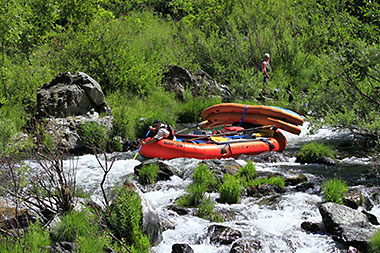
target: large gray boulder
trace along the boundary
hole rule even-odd
[[[104,127],[107,132],[111,135],[113,127],[114,121],[111,110],[105,101],[103,92],[99,83],[85,73],[79,71],[75,76],[69,72],[65,72],[57,75],[52,81],[41,86],[37,92],[37,117],[45,120],[46,131],[54,137],[55,143],[71,153],[83,153],[83,142],[77,131],[82,124],[95,122]]]
[[[195,98],[201,95],[212,96],[218,96],[223,98],[227,100],[231,97],[232,93],[226,85],[222,85],[217,82],[206,72],[201,70],[197,71],[193,74],[185,68],[179,66],[171,65],[168,70],[164,75],[163,81],[165,90],[170,91],[175,93],[178,99],[184,99],[184,94],[185,90],[189,90]]]
[[[376,232],[377,228],[370,223],[366,215],[359,211],[343,205],[336,204],[336,203],[329,202],[321,205],[319,208],[326,231],[333,235],[334,239],[348,246],[352,246],[356,248],[365,252],[368,250],[369,243],[371,238]]]
[[[111,110],[107,105],[104,99],[104,94],[100,86],[93,78],[82,72],[78,72],[77,75],[73,75],[69,72],[65,72],[57,75],[52,81],[41,86],[37,92],[37,115],[40,117],[57,117],[62,118],[72,116],[84,115],[93,110],[98,113],[106,113],[111,115]]]

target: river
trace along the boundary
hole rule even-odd
[[[301,192],[289,191],[279,196],[274,203],[268,205],[260,203],[261,199],[249,197],[242,198],[241,203],[231,205],[215,202],[215,211],[226,212],[233,218],[220,224],[228,226],[241,232],[244,239],[257,241],[261,243],[261,248],[258,252],[343,252],[340,245],[335,242],[330,235],[322,233],[312,233],[304,231],[301,227],[301,223],[305,221],[320,223],[322,219],[318,209],[318,204],[323,200],[319,191]],[[214,223],[191,215],[179,215],[167,208],[176,198],[185,193],[186,188],[191,182],[191,177],[183,178],[172,176],[171,180],[158,182],[154,185],[143,188],[144,195],[156,209],[162,222],[171,228],[163,231],[163,241],[158,245],[152,248],[152,252],[161,253],[171,252],[172,245],[176,243],[185,243],[190,245],[194,252],[230,252],[231,245],[218,246],[211,244],[207,236],[207,228]],[[313,133],[309,132],[305,123],[300,136],[285,133],[288,140],[288,145],[284,152],[285,161],[272,163],[255,163],[256,169],[260,171],[293,171],[306,174],[309,178],[318,177],[329,178],[337,176],[366,191],[370,190],[361,179],[361,175],[380,167],[378,163],[374,165],[370,157],[359,157],[354,149],[350,155],[342,157],[337,166],[303,165],[295,162],[295,156],[301,145],[308,142],[318,140],[339,146],[354,137],[345,131],[337,132],[327,129],[321,129]],[[104,173],[93,155],[85,155],[66,161],[67,166],[76,166],[78,170],[76,175],[77,183],[82,189],[93,194],[95,202],[101,203],[101,197],[99,185]],[[140,164],[140,160],[132,160],[134,152],[119,153],[105,184],[108,189],[123,182],[127,179],[136,180],[133,173],[136,165]],[[184,159],[180,158],[164,162],[178,170],[189,173],[197,166],[200,161],[195,159]],[[378,200],[374,200],[374,205],[370,211],[380,219],[380,210]],[[242,165],[246,165],[244,160],[235,160]],[[209,196],[215,200],[218,194],[214,193]]]

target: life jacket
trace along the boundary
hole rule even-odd
[[[267,62],[263,61],[260,65],[260,71],[262,71],[263,73],[264,69],[262,67],[265,63],[267,71],[269,73],[271,69],[269,62]]]
[[[165,137],[165,139],[168,139],[173,140],[175,135],[174,129],[173,129],[171,125],[167,124],[161,124],[160,129],[163,128],[164,128],[169,131],[169,136]]]

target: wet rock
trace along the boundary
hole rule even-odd
[[[245,156],[244,155],[243,160],[252,160],[253,162],[260,163],[272,163],[283,162],[287,162],[288,160],[284,155],[283,153],[275,152],[265,152],[267,153],[263,153],[253,156]]]
[[[149,159],[138,165],[134,167],[134,174],[138,176],[139,174],[139,172],[143,166],[147,166],[152,165],[154,164],[158,166],[159,170],[156,180],[170,180],[171,178],[174,174],[171,170],[170,166],[161,161],[157,159]]]
[[[239,163],[234,160],[221,160],[216,159],[212,160],[206,160],[201,162],[206,165],[211,169],[209,170],[218,171],[219,171],[223,173],[224,174],[228,173],[229,174],[234,175],[239,172],[241,167],[242,167]]]
[[[172,205],[168,206],[168,209],[173,211],[179,215],[185,215],[189,214],[189,210],[186,208],[175,205]]]
[[[176,97],[181,100],[185,99],[184,98],[184,90],[190,90],[193,96],[197,97],[200,95],[212,96],[214,95],[219,96],[225,99],[231,98],[231,92],[227,86],[219,84],[207,73],[203,71],[196,71],[193,75],[185,68],[179,66],[171,65],[168,70],[164,75],[163,81],[165,90],[175,93]]]
[[[329,157],[324,157],[306,158],[298,156],[297,156],[296,161],[302,164],[314,164],[312,163],[327,165],[336,165],[336,164],[335,160]]]
[[[347,246],[352,246],[359,249],[363,251],[367,251],[370,239],[377,231],[376,227],[371,224],[365,214],[364,214],[359,211],[346,206],[333,203],[329,202],[321,205],[319,208],[326,231],[333,235],[333,239],[344,244]]]
[[[37,221],[37,217],[31,213],[28,209],[17,209],[13,207],[4,206],[0,206],[0,228],[4,230],[8,230],[24,228],[28,228],[31,222]]]
[[[361,212],[366,215],[367,218],[371,224],[376,225],[380,225],[380,224],[376,216],[364,210],[361,211]]]
[[[208,234],[210,237],[210,242],[214,244],[230,244],[239,239],[243,236],[242,235],[240,231],[232,229],[226,226],[218,225],[211,225],[208,229]]]
[[[302,183],[296,186],[295,189],[296,191],[303,192],[307,192],[309,190],[314,188],[315,186],[315,184],[311,182],[304,182],[306,183]]]
[[[363,205],[364,202],[364,198],[360,190],[356,189],[349,189],[344,195],[342,198],[343,200],[344,205],[345,205],[354,209],[358,209],[358,207]]]
[[[284,189],[274,185],[268,184],[264,184],[260,185],[250,186],[246,188],[246,195],[252,197],[257,197],[269,195],[284,193],[285,191]]]
[[[301,228],[305,230],[305,231],[309,231],[310,232],[315,233],[321,230],[319,224],[308,221],[306,221],[301,224]]]
[[[234,242],[231,248],[230,253],[251,253],[259,251],[262,247],[260,242],[258,241],[250,241],[243,239],[242,239]]]
[[[305,175],[301,174],[297,175],[299,176],[291,177],[286,177],[285,180],[285,185],[288,186],[295,186],[302,183],[307,182],[307,177]]]
[[[172,253],[192,253],[194,252],[190,245],[186,244],[177,243],[172,245]]]
[[[69,253],[76,252],[77,246],[75,243],[71,242],[57,242],[52,245],[53,246],[46,247],[44,248],[48,250],[48,252],[67,253]]]

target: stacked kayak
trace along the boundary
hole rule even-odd
[[[212,106],[204,110],[201,115],[204,120],[201,126],[202,129],[209,129],[225,127],[226,130],[235,129],[231,131],[220,130],[210,134],[176,134],[176,140],[163,139],[157,142],[146,144],[141,147],[140,154],[147,158],[171,159],[176,158],[215,159],[230,158],[236,158],[243,154],[248,155],[256,155],[265,152],[273,151],[282,152],[288,143],[285,137],[279,129],[295,134],[300,134],[301,130],[299,126],[303,124],[303,119],[297,114],[289,110],[277,107],[254,105],[245,105],[233,103],[225,103]],[[232,125],[239,126],[243,123],[252,124],[253,127],[246,129],[239,127],[227,127]]]

